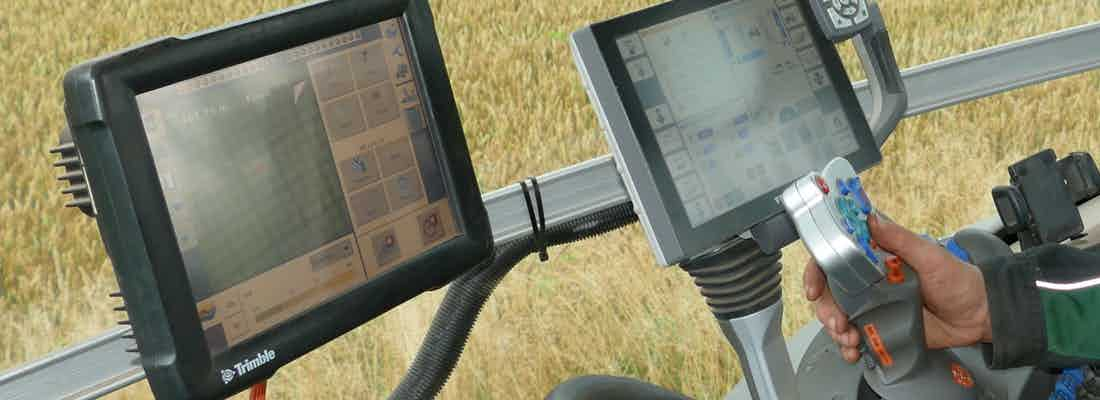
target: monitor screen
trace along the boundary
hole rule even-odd
[[[846,156],[859,150],[859,144],[806,23],[805,16],[793,0],[746,0],[729,2],[616,37],[617,46],[679,195],[693,229],[760,197],[839,156]]]
[[[361,285],[398,265],[461,234],[431,136],[422,82],[411,66],[409,41],[401,19],[393,19],[243,63],[138,95],[137,101],[208,345],[214,355]]]

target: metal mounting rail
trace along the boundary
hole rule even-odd
[[[904,70],[903,74],[910,96],[908,117],[1025,86],[1060,78],[1100,67],[1100,22],[1027,39]],[[0,399],[26,400],[51,399],[91,399],[99,397],[144,379],[144,372],[137,357],[123,350],[132,344],[122,337],[129,329],[115,329],[97,338],[52,354],[45,358],[0,375]],[[552,224],[627,202],[628,196],[611,156],[603,156],[539,177],[548,223]],[[518,185],[512,185],[484,195],[496,243],[501,243],[531,232],[525,203]],[[866,81],[854,85],[865,110],[870,102]]]

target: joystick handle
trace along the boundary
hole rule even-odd
[[[785,191],[780,199],[808,250],[826,274],[834,298],[860,332],[866,350],[864,376],[870,386],[883,398],[894,400],[931,398],[952,399],[970,399],[975,397],[974,382],[953,356],[947,352],[927,350],[923,322],[923,306],[919,280],[915,272],[898,257],[878,247],[870,234],[867,218],[876,211],[852,165],[842,157],[832,160],[820,173],[811,173],[797,181]],[[930,397],[929,390],[938,394]]]

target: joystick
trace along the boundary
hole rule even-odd
[[[894,400],[934,398],[955,400],[976,398],[978,392],[974,378],[952,352],[926,350],[919,280],[915,273],[898,257],[879,247],[871,235],[867,220],[876,211],[853,166],[844,158],[835,158],[819,173],[811,173],[797,181],[783,192],[780,200],[810,253],[828,277],[828,282],[834,298],[862,335],[864,359],[863,379],[880,398]]]

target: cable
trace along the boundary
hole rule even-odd
[[[266,395],[267,381],[265,380],[257,383],[253,385],[250,391],[250,400],[265,400]]]
[[[439,308],[416,356],[405,376],[389,398],[398,400],[429,399],[434,398],[446,383],[463,352],[471,331],[482,308],[504,276],[524,258],[538,250],[532,234],[507,242],[497,247],[492,258],[468,271],[452,283]],[[555,246],[592,238],[636,222],[637,218],[631,203],[623,203],[613,207],[550,227],[544,231],[547,246]]]

